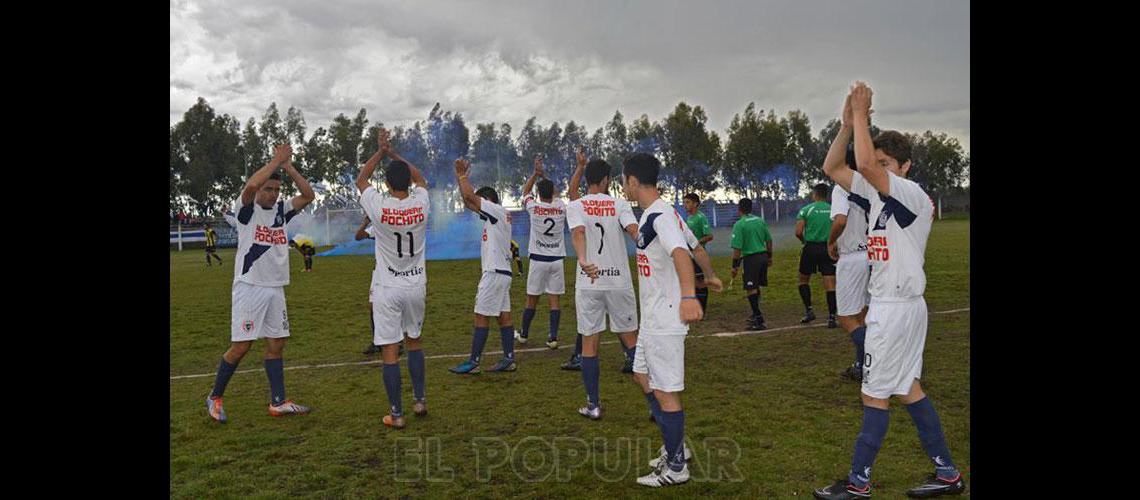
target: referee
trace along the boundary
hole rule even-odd
[[[743,281],[752,313],[748,326],[749,330],[765,330],[766,326],[759,305],[760,294],[759,287],[768,285],[767,270],[772,261],[772,238],[767,225],[763,219],[752,214],[752,200],[746,198],[740,200],[738,206],[740,218],[734,225],[730,245],[733,249],[733,259],[732,278],[735,279],[743,262],[744,273]]]
[[[809,323],[816,318],[812,307],[811,292],[809,283],[811,275],[818,272],[822,275],[829,313],[828,328],[838,327],[836,316],[837,308],[835,288],[836,262],[831,259],[827,247],[831,225],[830,214],[829,187],[822,183],[814,186],[812,192],[813,203],[804,206],[798,213],[795,234],[798,239],[804,243],[799,264],[799,292],[805,308],[805,315],[800,323]]]
[[[714,238],[706,216],[699,211],[700,199],[696,193],[689,193],[684,196],[683,201],[684,208],[688,216],[686,223],[690,230],[698,240],[699,244],[703,247]],[[708,292],[704,274],[694,259],[694,267],[696,275],[695,292],[703,311],[707,310]]]

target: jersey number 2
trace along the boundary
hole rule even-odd
[[[542,234],[549,236],[555,236],[552,232],[556,224],[552,218],[547,218],[542,222],[550,224],[549,226]]]

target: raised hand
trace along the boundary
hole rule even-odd
[[[542,154],[536,154],[534,160],[535,172],[539,177],[545,177],[543,165]]]
[[[280,144],[274,147],[274,154],[273,158],[275,162],[279,164],[290,161],[292,152],[290,144]]]
[[[853,116],[861,116],[865,117],[871,115],[872,98],[873,92],[864,82],[858,81],[855,85],[852,90],[850,95],[850,99]]]
[[[457,158],[454,163],[457,177],[461,177],[467,175],[469,171],[470,167],[469,161],[464,158]]]
[[[587,162],[587,158],[585,153],[583,149],[579,149],[576,154],[576,159],[578,168],[584,168]]]
[[[853,114],[851,104],[851,96],[850,94],[845,98],[845,102],[843,108],[841,122],[842,127],[853,127]]]

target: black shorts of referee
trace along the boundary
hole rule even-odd
[[[836,273],[836,261],[832,260],[828,253],[826,242],[806,242],[803,247],[801,254],[799,265],[799,273],[805,275],[810,275],[818,272],[825,276],[834,276]]]
[[[743,290],[753,290],[763,286],[768,286],[768,270],[770,259],[769,253],[765,251],[747,255],[742,258],[743,269],[742,272]]]

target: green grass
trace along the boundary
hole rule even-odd
[[[260,363],[262,344],[256,344],[241,365],[228,387],[225,400],[230,422],[221,426],[205,416],[204,405],[220,355],[227,348],[234,250],[222,249],[223,267],[205,268],[201,250],[170,252],[170,374],[212,374],[170,381],[170,492],[172,497],[457,497],[473,495],[483,497],[690,497],[706,494],[758,497],[810,497],[811,490],[846,475],[862,416],[857,385],[838,376],[852,359],[850,341],[841,329],[805,328],[726,338],[706,336],[710,333],[741,330],[748,307],[740,289],[711,296],[708,319],[691,328],[686,345],[686,435],[697,454],[691,465],[694,480],[689,484],[652,491],[634,483],[660,444],[658,428],[647,419],[646,403],[627,375],[619,373],[621,353],[615,344],[601,346],[602,421],[592,422],[575,414],[585,399],[579,373],[557,369],[572,350],[575,326],[571,264],[560,329],[561,350],[518,353],[519,369],[516,373],[457,376],[446,371],[461,358],[427,359],[428,418],[409,417],[406,430],[391,431],[379,423],[388,406],[377,363],[285,371],[289,396],[315,409],[308,417],[277,419],[267,416],[268,384]],[[370,360],[360,352],[370,340],[367,293],[372,256],[315,258],[313,273],[301,273],[301,259],[292,254],[292,284],[286,288],[292,334],[286,352],[286,367]],[[931,315],[924,361],[923,385],[938,409],[954,460],[970,481],[970,312]],[[469,352],[478,260],[428,262],[428,294],[424,336],[427,356]],[[969,220],[936,221],[927,250],[927,303],[931,312],[969,307]],[[873,480],[876,497],[898,498],[931,470],[906,410],[895,400],[888,434],[876,461]],[[797,249],[778,250],[761,303],[770,328],[796,324],[803,309],[796,289]],[[549,315],[543,298],[533,324],[531,342],[516,349],[541,347]],[[525,279],[514,280],[512,304],[517,323],[525,301]],[[826,311],[822,286],[817,276],[812,283],[816,311]],[[490,468],[490,451],[507,451],[513,463]],[[727,282],[730,259],[716,256],[714,265]],[[411,385],[404,367],[404,403],[410,412]],[[500,350],[494,325],[485,351]],[[485,364],[496,362],[499,355],[486,355]],[[585,444],[598,444],[588,456]],[[605,332],[603,342],[617,339]]]

